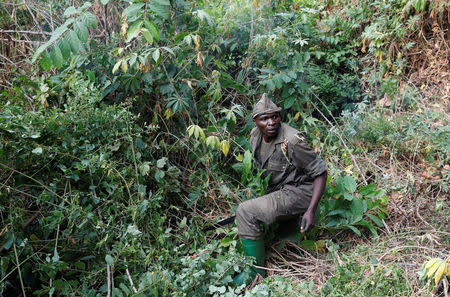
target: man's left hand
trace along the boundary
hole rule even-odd
[[[301,227],[301,233],[304,233],[308,231],[314,224],[314,212],[312,211],[306,211],[303,216],[302,218]]]

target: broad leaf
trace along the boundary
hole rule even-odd
[[[85,43],[87,42],[89,37],[89,33],[87,27],[81,21],[77,21],[74,26],[74,29],[78,37],[81,42]]]
[[[360,230],[355,227],[351,225],[346,226],[359,236],[361,236],[361,234]]]
[[[117,61],[112,70],[112,73],[115,73],[119,68],[124,60],[123,59],[119,59],[121,60]]]
[[[69,43],[67,40],[67,38],[64,38],[59,41],[58,46],[60,48],[62,56],[64,61],[68,59],[70,56],[71,52],[71,48]]]
[[[376,216],[372,214],[367,214],[367,215],[377,226],[381,228],[385,226],[384,225],[381,219]]]
[[[81,16],[81,20],[82,20],[84,25],[89,28],[96,28],[97,26],[97,20],[95,16],[91,13],[90,12],[86,12]]]
[[[228,140],[222,140],[221,145],[220,144],[221,148],[221,149],[224,155],[227,156],[229,152],[230,148],[230,144]]]
[[[157,63],[160,57],[160,51],[161,50],[157,49],[152,53],[153,60]]]
[[[166,0],[153,0],[149,2],[148,6],[154,13],[162,18],[167,19],[169,18],[169,15],[170,1]]]
[[[136,21],[130,26],[127,33],[127,37],[126,41],[127,43],[129,42],[139,34],[141,27],[143,23],[143,21]]]
[[[134,3],[129,6],[123,11],[122,15],[127,17],[128,20],[135,16],[136,16],[137,13],[140,12],[143,7],[144,7],[145,3]]]
[[[58,69],[62,66],[63,60],[63,59],[60,48],[58,46],[54,46],[50,52],[50,57],[54,66]]]
[[[47,71],[50,70],[53,65],[52,61],[47,52],[44,52],[40,61],[39,60],[39,64],[43,70]]]
[[[64,12],[64,16],[66,16],[66,17],[71,15],[76,14],[79,12],[74,6],[71,6],[67,8]]]
[[[144,22],[144,25],[146,29],[150,32],[153,37],[154,41],[155,39],[157,43],[158,42],[160,37],[158,28],[156,26],[153,22],[150,22],[147,18]]]
[[[154,44],[153,43],[153,37],[152,35],[147,28],[143,28],[141,31],[144,37],[147,41],[149,44],[150,45]]]
[[[81,43],[76,33],[72,30],[71,29],[68,33],[68,39],[71,49],[71,50],[74,54],[78,53],[78,52],[80,48]]]

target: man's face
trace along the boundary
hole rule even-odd
[[[258,128],[262,134],[264,139],[266,142],[270,141],[275,138],[278,134],[279,129],[281,120],[280,115],[277,111],[276,113],[270,113],[259,115],[257,117],[253,119],[253,121]]]

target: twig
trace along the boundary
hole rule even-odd
[[[110,266],[111,265],[107,264],[107,297],[111,297],[111,273]]]
[[[40,32],[32,31],[20,30],[0,30],[0,33],[12,33],[25,34],[40,35],[44,35],[51,36],[52,34],[53,33],[44,31]]]
[[[336,132],[337,135],[340,140],[351,157],[352,160],[354,164],[362,178],[366,186],[368,183],[365,177],[365,176],[359,166],[354,156],[344,141],[340,133]],[[334,128],[334,126],[331,122],[322,112],[315,104],[311,101],[312,104],[321,115],[329,124],[330,126]],[[328,110],[328,108],[322,101],[315,93],[311,91],[311,95],[312,94],[325,106],[330,114],[332,113]]]
[[[138,293],[138,292],[135,286],[134,285],[133,281],[129,272],[128,266],[126,269],[126,273],[131,286],[134,292],[134,293]]]
[[[25,289],[24,286],[21,272],[20,268],[19,261],[17,253],[15,241],[13,245],[16,261],[16,265],[18,270],[19,278],[23,295],[25,297],[26,297]]]
[[[259,269],[268,270],[266,271],[271,271],[286,272],[286,269],[269,268],[267,267],[255,265],[252,265],[255,267]]]
[[[388,233],[389,234],[391,234],[391,231],[389,227],[386,223],[384,219],[381,219],[382,222],[384,226]]]
[[[38,21],[36,19],[34,15],[26,1],[24,1],[25,6],[26,6],[28,11],[32,17],[33,20],[35,24],[39,29],[41,34],[44,35],[43,32],[42,28]]]
[[[446,255],[439,251],[423,246],[397,246],[393,248],[392,248],[386,252],[379,258],[378,257],[378,262],[379,262],[388,254],[394,250],[397,250],[409,248],[424,249],[432,252],[436,252],[440,255]]]

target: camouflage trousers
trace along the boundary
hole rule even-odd
[[[276,222],[279,224],[276,232],[283,233],[287,233],[294,232],[298,227],[300,218],[307,209],[311,200],[311,194],[310,187],[307,187],[305,192],[298,188],[294,191],[289,191],[289,189],[282,189],[257,198],[245,201],[240,204],[236,211],[236,223],[238,228],[238,232],[241,238],[252,240],[257,240],[264,237],[264,227],[268,226]]]

